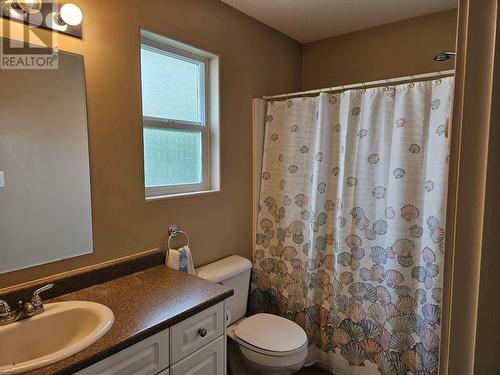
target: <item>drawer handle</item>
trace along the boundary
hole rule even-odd
[[[201,337],[205,337],[207,334],[207,329],[203,328],[200,328],[198,332]]]

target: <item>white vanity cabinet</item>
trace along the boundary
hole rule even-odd
[[[221,302],[171,327],[125,349],[77,373],[77,375],[210,375],[226,375],[226,326],[224,302]]]
[[[225,338],[222,335],[207,345],[170,367],[170,375],[213,375],[224,374],[225,360],[224,352],[225,344]]]

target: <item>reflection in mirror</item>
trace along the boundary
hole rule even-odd
[[[59,52],[58,70],[0,70],[0,193],[0,273],[7,272],[93,252],[89,160],[84,69],[83,56]]]

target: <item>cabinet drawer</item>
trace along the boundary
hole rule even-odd
[[[208,309],[203,311],[198,314],[179,323],[171,328],[171,363],[175,363],[204,346],[219,336],[223,334],[224,322],[223,303],[220,303]]]
[[[95,364],[77,373],[76,375],[156,375],[169,366],[169,331],[165,330],[146,339]]]
[[[170,370],[171,375],[224,375],[224,337],[220,336],[219,338],[185,358],[181,361],[171,367]]]

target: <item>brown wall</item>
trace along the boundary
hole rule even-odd
[[[500,255],[498,248],[500,237],[499,225],[500,221],[500,202],[498,195],[500,180],[500,151],[498,147],[500,143],[500,109],[498,105],[500,101],[500,50],[495,48],[493,81],[492,92],[491,120],[489,132],[488,160],[485,203],[485,212],[483,228],[483,247],[481,257],[480,283],[477,324],[475,355],[475,366],[474,370],[476,374],[500,374],[500,348],[495,333],[500,331],[500,323],[499,319],[500,313],[500,273],[498,269],[500,262]],[[496,46],[498,46],[500,36],[499,19],[498,14],[499,10],[497,7],[496,24],[492,23],[491,27],[496,27]]]
[[[453,69],[453,61],[442,63],[435,62],[433,58],[437,52],[445,50],[454,50],[456,35],[456,10],[450,10],[359,31],[305,44],[303,48],[303,89],[314,89],[352,83],[356,83],[442,70]]]
[[[301,45],[217,0],[148,0],[147,3],[133,0],[78,0],[77,4],[83,9],[84,17],[84,41],[65,36],[60,36],[60,49],[84,54],[86,75],[94,237],[94,254],[8,274],[0,275],[0,287],[130,254],[147,249],[164,246],[168,225],[178,224],[189,233],[196,265],[201,264],[235,253],[249,257],[251,253],[252,182],[251,161],[251,98],[271,92],[291,92],[301,89]],[[222,192],[206,195],[144,202],[141,105],[139,94],[139,26],[219,55],[221,76]]]
[[[147,8],[133,0],[77,0],[84,13],[84,40],[60,35],[60,49],[82,54],[85,58],[91,168],[94,241],[94,254],[11,273],[0,275],[0,288],[5,286],[157,247],[164,247],[168,225],[180,224],[190,235],[195,262],[198,266],[232,253],[251,256],[251,187],[251,98],[273,93],[283,93],[452,68],[452,62],[437,64],[431,59],[436,52],[455,48],[456,11],[442,12],[356,32],[307,44],[303,46],[257,21],[216,0],[149,0]],[[143,185],[142,128],[140,111],[138,50],[140,27],[220,55],[221,67],[222,192],[199,196],[145,202]],[[45,31],[38,31],[42,36],[49,34]]]
[[[494,335],[500,329],[498,321],[499,309],[498,294],[499,280],[497,265],[499,260],[498,251],[498,167],[499,153],[495,151],[498,138],[498,105],[497,64],[494,60],[498,37],[497,0],[460,0],[460,6],[453,122],[450,159],[450,179],[448,195],[444,283],[440,370],[440,374],[467,375],[473,374],[482,375],[499,374],[499,348]]]

